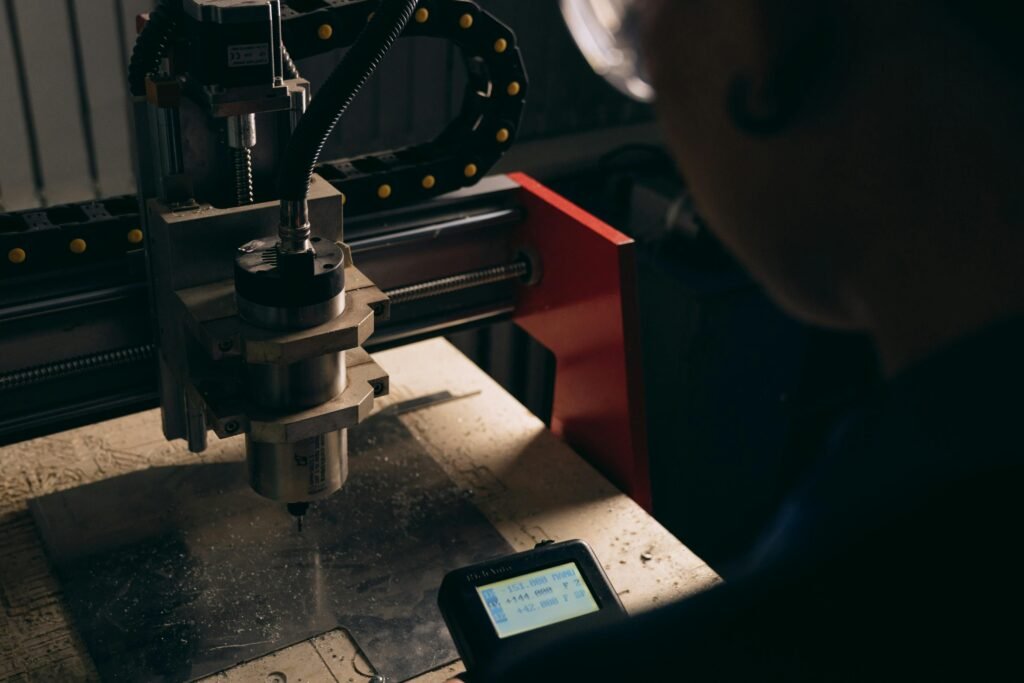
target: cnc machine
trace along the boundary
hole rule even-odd
[[[15,416],[0,426],[21,437],[44,433],[63,423],[43,417],[75,400],[74,392],[55,398],[52,388],[65,378],[108,377],[156,359],[162,434],[201,455],[216,438],[244,444],[248,484],[263,499],[258,504],[231,490],[223,500],[245,500],[248,539],[263,536],[253,519],[267,519],[266,537],[303,556],[301,573],[321,579],[335,569],[317,545],[332,527],[292,538],[280,537],[272,508],[286,507],[301,529],[311,507],[344,497],[349,470],[348,431],[366,421],[396,380],[365,350],[434,337],[453,329],[511,319],[554,354],[556,366],[550,428],[638,505],[650,510],[632,241],[524,174],[487,175],[516,139],[530,86],[515,34],[495,16],[470,0],[168,0],[138,19],[139,37],[129,66],[138,202],[121,197],[0,215],[0,277],[64,292],[59,269],[83,263],[112,285],[61,293],[67,310],[78,316],[80,342],[132,338],[117,348],[48,361],[29,341],[64,334],[46,320],[58,307],[20,304],[3,335],[30,358],[0,375],[0,396]],[[392,44],[406,37],[432,37],[456,45],[467,75],[461,109],[436,140],[349,159],[321,159],[326,140]],[[248,642],[173,655],[166,661],[203,661],[202,674],[266,651]],[[296,62],[335,50],[344,55],[315,93]],[[95,420],[138,405],[111,392],[102,408],[83,400],[75,410]],[[184,528],[222,489],[186,488],[201,493],[173,522]],[[72,510],[89,502],[32,503],[52,555],[55,530],[46,527],[46,509]],[[206,567],[223,566],[219,548],[194,550],[189,539],[180,553]],[[305,639],[335,623],[311,618],[294,631]],[[422,671],[423,653],[395,667],[406,675]],[[127,290],[119,279],[143,271],[146,281]],[[132,670],[150,675],[156,665],[149,659]],[[53,560],[65,581],[69,565],[64,557]],[[71,544],[76,563],[88,549]],[[134,323],[107,325],[107,316]],[[257,591],[245,605],[266,600]],[[145,518],[145,493],[136,505]]]
[[[347,478],[346,430],[367,416],[374,397],[387,393],[387,376],[362,349],[378,318],[387,318],[390,303],[377,286],[358,270],[344,241],[344,205],[427,198],[475,181],[511,141],[521,113],[526,87],[524,70],[510,31],[469,3],[349,2],[323,12],[283,17],[278,2],[183,0],[180,9],[169,3],[159,6],[143,25],[130,70],[139,153],[140,200],[152,246],[149,259],[157,321],[164,434],[169,438],[186,438],[194,453],[204,450],[209,428],[223,437],[244,433],[252,487],[263,496],[283,502],[299,517],[311,501],[334,494]],[[431,144],[332,164],[333,185],[316,173],[319,154],[330,132],[392,44],[409,25],[426,34],[473,34],[481,82],[467,99],[461,118]],[[350,47],[314,102],[286,46],[310,44],[297,36],[315,31],[331,48]]]

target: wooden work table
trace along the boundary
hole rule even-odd
[[[619,492],[555,436],[546,431],[542,423],[446,341],[436,339],[374,355],[391,376],[391,395],[378,401],[378,407],[446,390],[464,398],[403,415],[403,421],[458,486],[472,493],[474,503],[516,550],[530,549],[538,540],[582,538],[591,544],[628,611],[635,613],[707,588],[719,580],[714,572],[631,500]],[[30,498],[154,466],[244,459],[242,439],[220,441],[211,435],[210,449],[201,455],[189,454],[183,442],[168,443],[161,437],[159,412],[154,410],[0,448],[0,681],[92,680],[96,677],[84,648],[74,631],[26,504]],[[368,681],[374,672],[341,629],[212,676],[207,681],[266,681],[270,683]],[[415,679],[419,681],[441,681],[462,669],[456,664]]]

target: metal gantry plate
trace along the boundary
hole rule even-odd
[[[377,416],[350,432],[350,480],[339,494],[310,508],[301,534],[283,507],[259,497],[248,488],[244,462],[155,468],[35,499],[30,505],[76,626],[104,681],[187,681],[204,676],[340,627],[350,631],[378,672],[399,681],[458,658],[436,606],[436,591],[446,571],[511,551],[509,547],[395,416]]]

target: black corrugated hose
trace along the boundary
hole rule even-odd
[[[338,122],[405,28],[416,8],[419,0],[382,0],[381,4],[356,41],[322,86],[296,127],[288,144],[278,178],[278,190],[281,200],[299,202],[306,198],[316,164],[329,136]]]
[[[156,73],[170,46],[178,26],[178,16],[180,9],[180,0],[161,0],[150,14],[149,20],[136,40],[131,56],[128,75],[130,91],[134,96],[145,95],[145,77]]]

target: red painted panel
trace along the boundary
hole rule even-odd
[[[539,255],[544,274],[540,284],[522,289],[515,316],[516,323],[553,353],[557,361],[551,429],[646,509],[652,509],[646,439],[634,246],[632,240],[527,176],[517,173],[511,177],[523,187],[522,201],[527,213],[521,236],[523,244]]]

